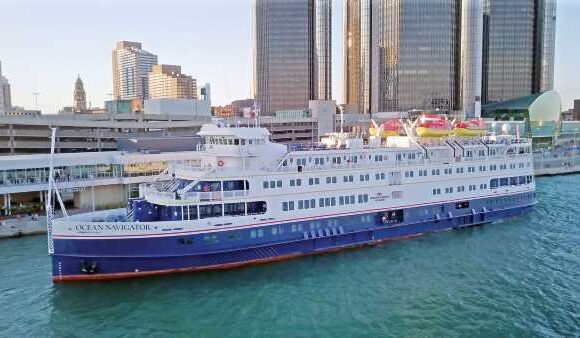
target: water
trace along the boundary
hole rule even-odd
[[[426,235],[416,239],[395,242],[375,247],[234,270],[112,282],[54,285],[50,282],[50,269],[44,236],[0,241],[0,337],[38,336],[140,336],[159,337],[182,336],[235,337],[324,337],[329,336],[392,337],[479,337],[580,336],[580,223],[578,210],[580,206],[580,175],[538,179],[539,206],[530,214],[517,219],[470,229]]]

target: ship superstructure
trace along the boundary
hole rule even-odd
[[[176,164],[169,169],[174,178],[171,182],[141,186],[141,197],[130,201],[127,208],[69,216],[52,222],[52,240],[54,244],[53,273],[54,281],[119,278],[188,271],[225,268],[325,252],[435,231],[477,225],[521,214],[535,205],[532,148],[530,140],[506,136],[417,138],[405,136],[374,137],[367,141],[344,134],[331,135],[322,143],[307,147],[281,145],[270,142],[268,130],[261,128],[239,128],[204,125],[199,133],[204,139],[198,165]]]

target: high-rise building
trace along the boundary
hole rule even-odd
[[[276,111],[292,109],[307,109],[309,100],[329,100],[331,96],[331,0],[254,0],[253,14],[254,26],[254,63],[253,90],[257,108],[261,114],[270,114]]]
[[[483,103],[503,101],[553,89],[556,12],[556,0],[484,0],[484,52],[483,75]]]
[[[347,0],[345,3],[345,43],[344,95],[346,103],[356,108],[359,113],[370,113],[371,60],[370,56],[371,50],[371,0]]]
[[[86,94],[85,92],[83,83],[79,75],[76,80],[75,83],[75,87],[73,95],[73,102],[74,102],[73,106],[74,112],[78,113],[85,112],[87,109]]]
[[[151,70],[152,66],[158,63],[158,56],[142,49],[142,44],[138,42],[121,41],[117,43],[115,48],[112,53],[113,83],[113,90],[115,99],[138,99],[143,100],[148,98],[148,74]]]
[[[12,108],[11,99],[11,91],[9,82],[7,78],[6,78],[2,75],[2,71],[1,62],[0,63],[0,114],[4,114],[8,113],[11,109]]]
[[[574,102],[573,115],[573,119],[577,121],[580,121],[580,99],[575,99]]]
[[[384,111],[405,111],[414,109],[441,110],[447,111],[466,110],[471,115],[475,114],[476,101],[480,100],[480,84],[481,73],[477,71],[480,66],[482,37],[482,0],[406,0],[347,0],[345,14],[345,96],[347,105],[357,107],[359,112],[366,113]]]
[[[152,99],[161,98],[184,99],[197,99],[197,88],[196,79],[194,79],[190,76],[181,73],[181,67],[174,65],[154,65],[151,72],[149,74],[148,87],[149,85],[149,98]]]

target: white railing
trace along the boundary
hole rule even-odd
[[[245,190],[224,191],[198,192],[188,192],[181,194],[174,192],[159,191],[154,186],[150,186],[145,189],[144,196],[146,199],[152,202],[159,201],[159,202],[166,201],[181,201],[194,202],[196,203],[202,201],[220,201],[248,196],[249,192]]]

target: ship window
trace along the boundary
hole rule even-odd
[[[248,185],[249,187],[248,181],[240,180],[234,180],[232,181],[224,181],[223,184],[223,190],[226,191],[244,190],[244,184],[245,182],[246,190],[248,190]]]
[[[319,207],[325,207],[324,198],[319,198]]]
[[[208,218],[213,217],[221,217],[222,215],[222,205],[220,204],[216,204],[212,205],[200,205],[199,208],[200,219]]]
[[[354,204],[355,202],[355,197],[354,195],[350,195],[350,204]]]
[[[225,215],[236,216],[245,215],[245,204],[242,202],[238,203],[228,203],[224,204],[224,213]]]
[[[343,196],[339,196],[339,205],[344,205],[344,198]]]
[[[197,206],[191,205],[192,206],[188,206],[188,219],[191,220],[197,220],[198,218],[198,213]]]
[[[265,201],[257,201],[253,202],[248,202],[247,205],[248,215],[257,214],[262,214],[266,213],[267,209],[267,205]]]
[[[304,204],[303,200],[299,200],[298,203],[298,209],[304,209]]]
[[[304,200],[304,207],[305,209],[309,209],[310,207],[310,200]]]
[[[275,188],[276,186],[276,182],[274,181],[270,181],[269,184],[270,188]]]
[[[297,179],[296,182],[296,186],[301,186],[301,179]]]
[[[277,188],[281,188],[282,186],[282,180],[277,180],[276,183]]]
[[[282,205],[282,210],[284,211],[288,211],[288,202],[283,202]]]
[[[403,222],[404,218],[404,210],[400,209],[399,210],[395,210],[389,211],[383,214],[381,218],[382,223],[385,224],[394,224],[398,223]]]
[[[221,183],[218,181],[202,181],[198,183],[192,188],[192,191],[197,192],[208,192],[221,191]]]
[[[294,209],[294,201],[290,201],[288,204],[288,207],[289,211],[295,210]]]
[[[264,189],[268,189],[269,187],[269,183],[268,181],[264,181],[263,183],[263,187]]]
[[[335,206],[336,205],[336,201],[335,197],[331,197],[330,202],[331,202],[331,206]]]

